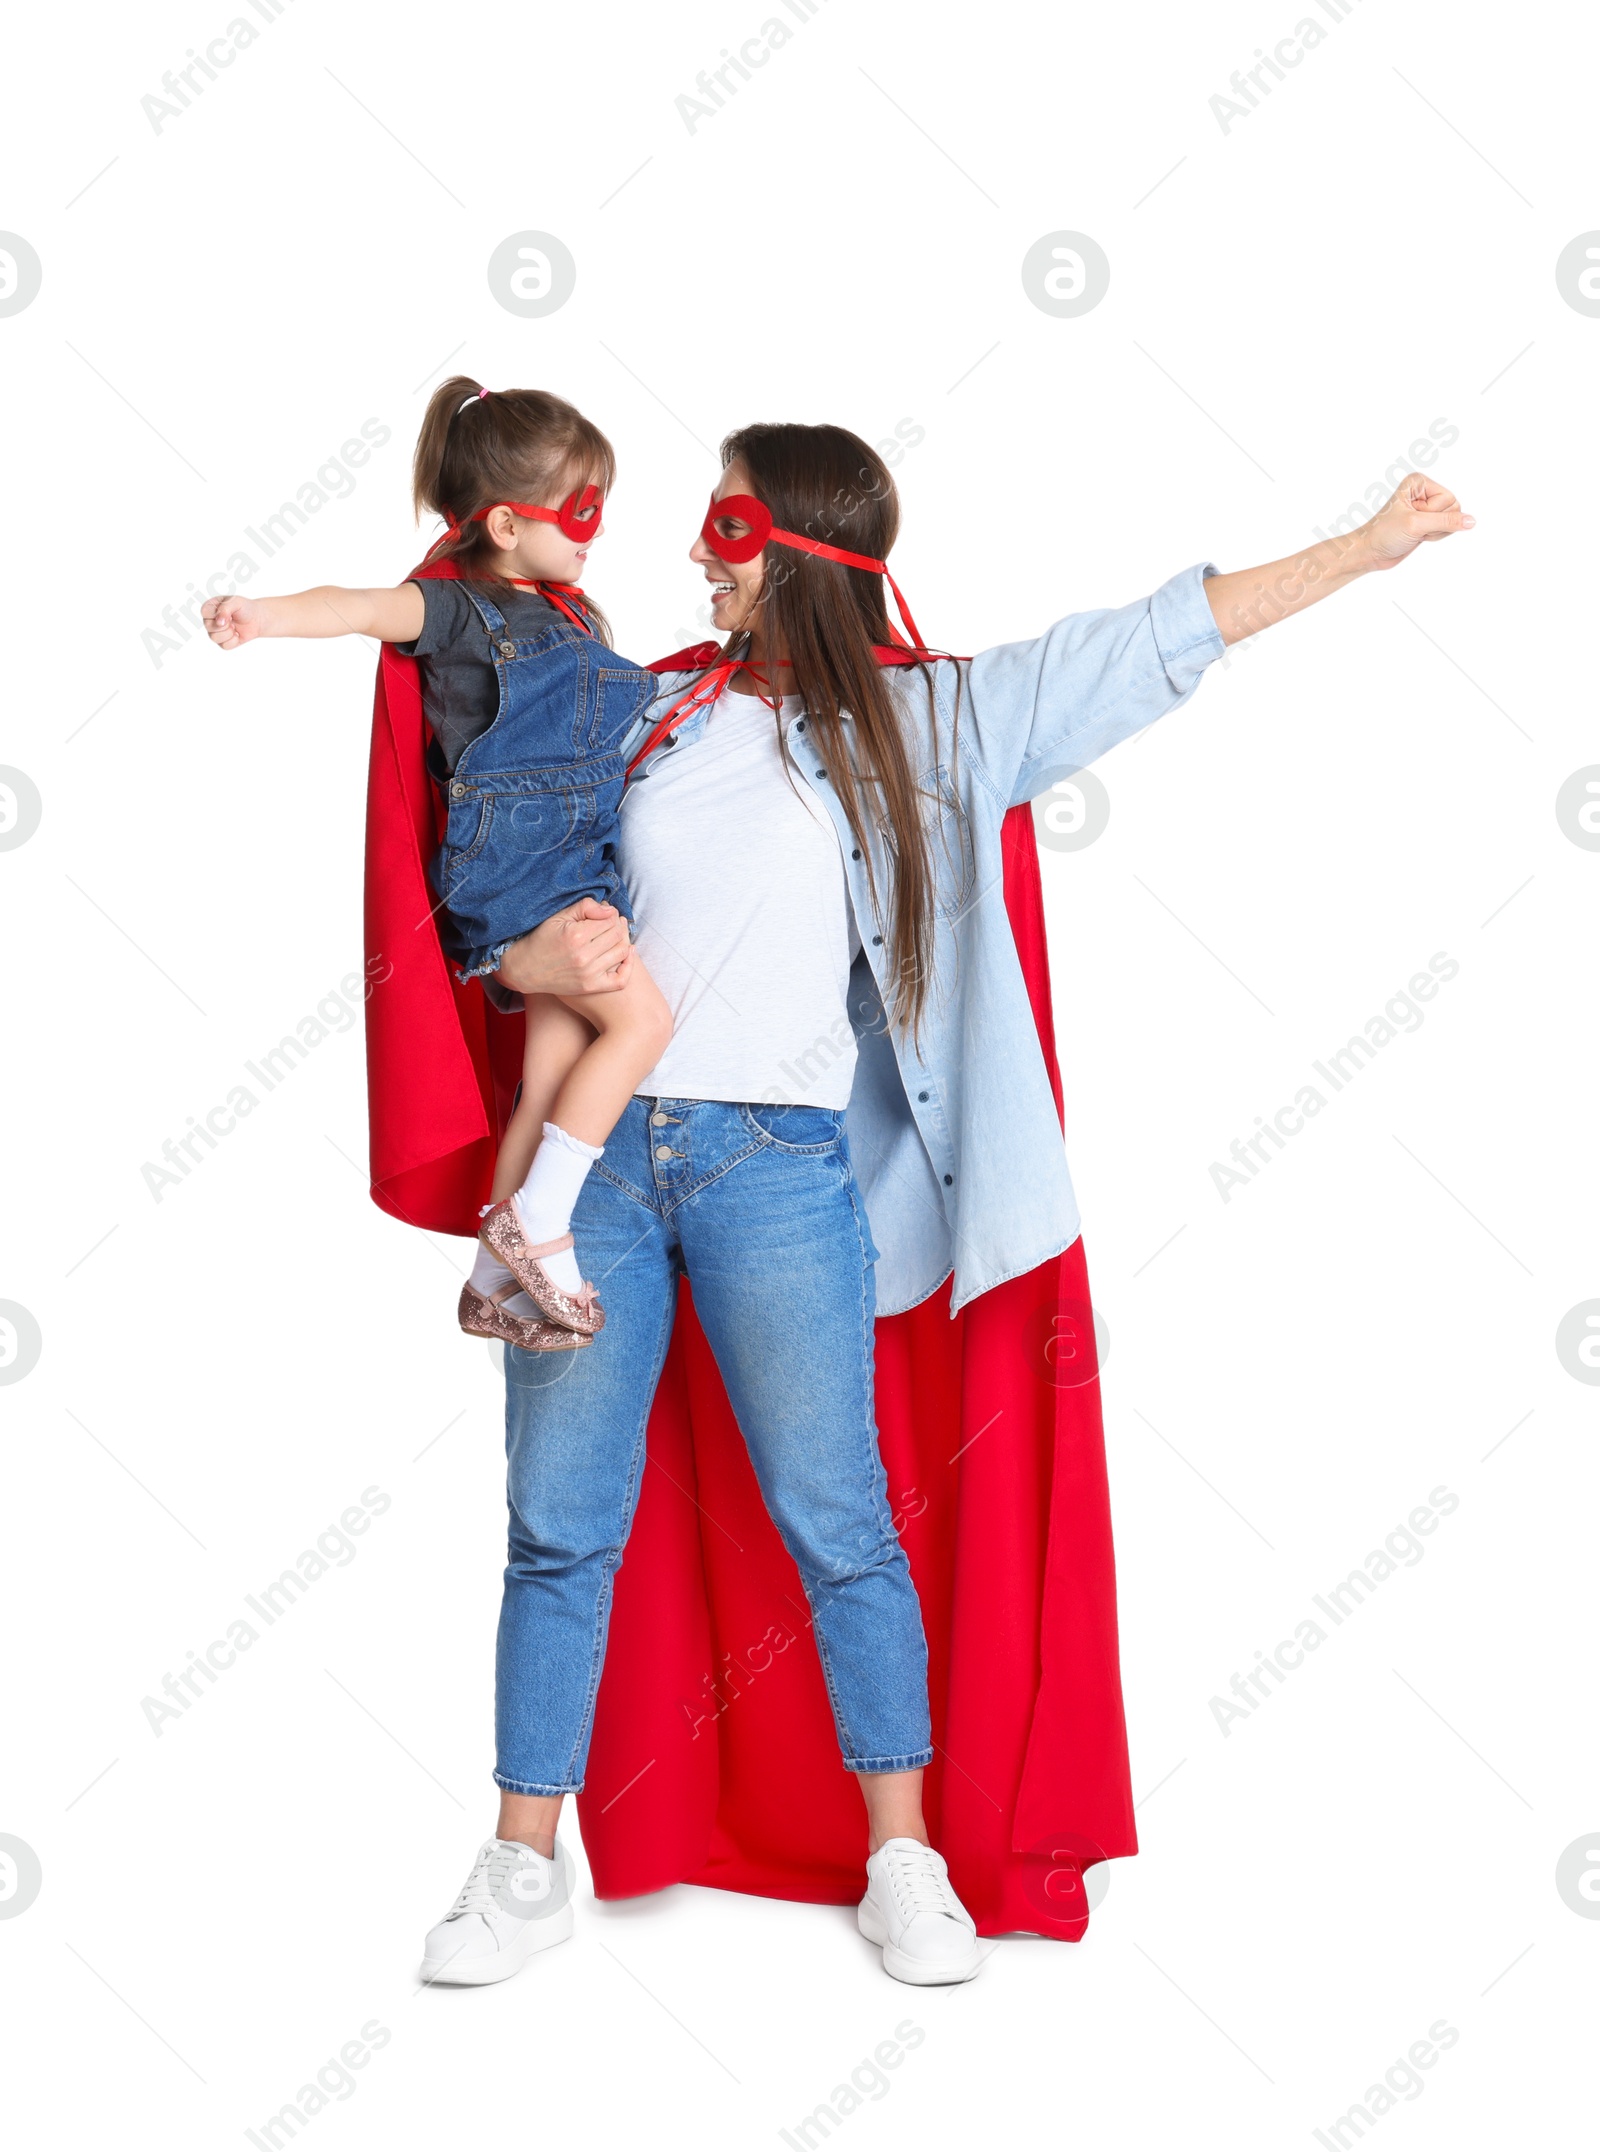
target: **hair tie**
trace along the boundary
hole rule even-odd
[[[474,397],[468,399],[457,407],[457,415],[475,402],[487,398],[491,392],[488,388],[481,388]]]

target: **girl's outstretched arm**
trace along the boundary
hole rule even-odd
[[[1224,644],[1232,644],[1311,605],[1365,573],[1394,567],[1420,544],[1472,528],[1475,518],[1462,512],[1455,495],[1415,471],[1407,476],[1387,503],[1366,524],[1344,536],[1328,539],[1291,556],[1259,567],[1209,576],[1204,585]]]
[[[262,637],[320,638],[359,633],[386,642],[412,641],[423,632],[425,608],[422,593],[414,582],[394,588],[354,589],[326,586],[295,594],[257,598],[227,595],[206,600],[201,615],[210,638],[220,647],[228,650]]]

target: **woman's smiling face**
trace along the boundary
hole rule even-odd
[[[751,626],[759,602],[764,582],[764,556],[760,554],[744,564],[721,560],[702,534],[692,546],[690,558],[704,569],[711,592],[712,625],[721,637]],[[748,471],[737,458],[723,472],[712,499],[719,500],[729,495],[752,495],[755,490]],[[737,518],[729,520],[728,535],[736,540],[748,534],[749,526]]]

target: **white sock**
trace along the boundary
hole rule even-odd
[[[563,1237],[570,1229],[571,1215],[591,1166],[603,1155],[602,1149],[584,1144],[553,1123],[543,1123],[543,1139],[534,1157],[525,1182],[513,1199],[524,1233],[536,1245]],[[559,1290],[575,1295],[581,1292],[583,1281],[574,1250],[569,1249],[540,1259]]]
[[[481,1240],[477,1246],[474,1263],[468,1281],[474,1290],[488,1299],[505,1284],[513,1281],[513,1274]]]

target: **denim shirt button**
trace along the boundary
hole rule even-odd
[[[853,848],[851,856],[853,860],[860,861],[862,857],[862,851],[858,848]]]
[[[460,799],[466,795],[466,787],[463,783],[457,782],[452,784],[451,791],[452,797]]]
[[[944,1185],[949,1186],[953,1185],[953,1176],[947,1173],[943,1177]]]
[[[883,938],[881,935],[874,935],[872,938],[873,946],[882,946]]]
[[[918,1095],[919,1102],[924,1103],[929,1102],[930,1094],[926,1091],[921,1091]]]

